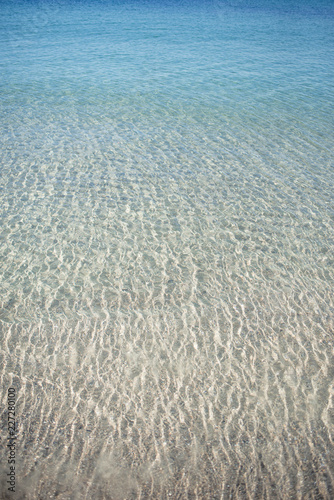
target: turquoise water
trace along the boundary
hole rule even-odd
[[[235,499],[329,499],[334,497],[333,320],[333,93],[334,11],[332,3],[218,1],[195,3],[49,1],[0,3],[0,138],[1,148],[0,343],[2,408],[6,408],[8,387],[17,388],[17,498],[134,499],[159,498]],[[7,450],[1,447],[1,496],[6,495]],[[0,433],[6,441],[6,423]]]

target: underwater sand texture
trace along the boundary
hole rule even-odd
[[[43,145],[37,162],[35,152],[7,149],[1,193],[5,215],[2,226],[1,264],[1,387],[17,387],[19,490],[24,498],[330,498],[333,493],[333,338],[332,249],[329,244],[333,231],[331,216],[324,208],[331,195],[331,186],[320,179],[321,173],[303,171],[303,158],[295,148],[293,167],[284,158],[293,147],[287,133],[279,145],[271,144],[275,173],[268,166],[268,137],[256,137],[256,131],[238,141],[231,135],[217,135],[216,130],[196,122],[198,136],[179,128],[145,121],[136,128],[129,121],[106,152],[98,145],[108,142],[101,129],[95,132],[100,142],[87,141],[84,129],[70,142],[62,131],[45,132],[55,142],[50,155],[49,144]],[[322,153],[306,136],[299,136],[309,161]],[[65,150],[71,147],[72,158],[64,163]]]

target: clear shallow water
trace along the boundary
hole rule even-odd
[[[328,2],[300,6],[296,3],[248,4],[231,0],[203,5],[140,3],[18,2],[1,3],[1,231],[1,383],[4,409],[9,385],[18,389],[17,498],[243,498],[333,498],[333,153],[333,10]]]

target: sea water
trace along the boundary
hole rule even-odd
[[[16,498],[41,499],[229,499],[328,499],[334,496],[333,269],[333,95],[334,9],[330,0],[313,2],[220,0],[198,2],[142,1],[3,1],[0,5],[0,101],[1,187],[0,194],[1,408],[1,498],[8,496],[7,401],[8,388],[16,389]]]

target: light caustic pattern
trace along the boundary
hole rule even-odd
[[[244,17],[230,18],[222,30],[196,24],[189,32],[187,17],[167,16],[171,29],[163,31],[157,13],[141,38],[134,12],[130,30],[116,32],[113,42],[120,39],[118,55],[110,54],[108,14],[85,13],[72,3],[72,10],[42,23],[37,43],[32,32],[11,38],[11,48],[3,54],[8,67],[1,90],[1,113],[0,380],[2,408],[6,407],[7,390],[11,385],[17,389],[17,499],[229,499],[330,499],[334,496],[333,423],[333,214],[330,89],[319,76],[328,70],[325,55],[314,42],[320,21],[315,15],[307,33],[311,48],[295,60],[294,52],[303,42],[300,19],[288,33],[298,35],[295,47],[291,40],[262,55],[266,42],[254,47],[254,37],[282,36],[255,16],[248,42],[243,45],[235,35],[248,29]],[[6,499],[6,450],[1,446],[1,497]],[[153,55],[145,44],[156,28],[159,32]],[[4,442],[7,414],[2,412],[1,436]],[[72,43],[69,51],[57,42],[57,36]],[[105,67],[116,57],[110,79]],[[88,73],[90,53],[96,78]],[[293,86],[298,61],[298,86]],[[169,32],[173,41],[160,42]],[[220,24],[225,19],[219,2]],[[54,29],[49,47],[45,40]],[[284,32],[287,22],[276,25]],[[223,46],[225,59],[219,66]],[[180,22],[179,32],[172,23]]]
[[[130,117],[113,129],[91,122],[72,139],[50,123],[37,157],[22,136],[16,139],[25,144],[24,153],[10,147],[6,152],[2,193],[5,216],[2,228],[2,311],[1,386],[15,385],[18,389],[17,411],[20,430],[20,488],[31,498],[147,498],[290,498],[329,498],[332,491],[333,358],[329,242],[332,228],[330,218],[323,208],[330,196],[330,186],[302,169],[304,154],[311,163],[322,151],[300,134],[299,141],[304,145],[303,157],[295,147],[292,167],[284,160],[284,152],[292,148],[291,140],[270,147],[275,173],[268,167],[268,137],[255,131],[236,140],[236,132],[220,133],[187,108],[188,128],[182,127],[183,116],[169,127],[168,116],[132,121]],[[137,96],[114,111],[122,116],[144,97]],[[152,112],[159,110],[162,96],[145,104]],[[242,123],[234,124],[242,135]],[[29,129],[24,122],[21,135]],[[63,161],[70,147],[71,157]]]

